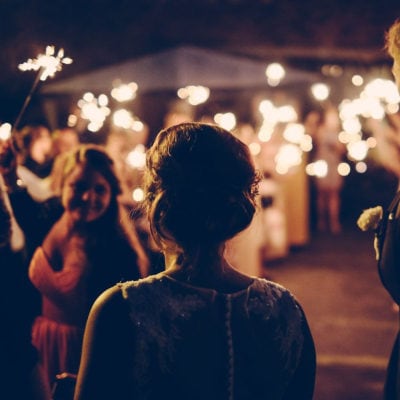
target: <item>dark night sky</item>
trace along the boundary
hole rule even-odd
[[[324,63],[370,67],[374,65],[389,65],[390,61],[383,50],[384,33],[394,20],[400,16],[400,0],[169,0],[1,0],[0,5],[0,29],[1,51],[0,76],[0,123],[14,120],[34,80],[34,72],[20,72],[17,67],[21,63],[42,53],[47,45],[65,49],[66,55],[74,58],[74,63],[56,75],[55,80],[73,76],[80,73],[179,45],[193,45],[227,52],[263,60],[272,56],[298,68],[319,71]],[[372,186],[383,179],[379,177],[368,181]],[[348,198],[354,199],[354,193],[348,192]],[[356,183],[350,187],[360,187]]]
[[[325,58],[344,50],[355,49],[360,53],[379,50],[382,45],[382,33],[400,12],[400,2],[389,0],[352,0],[342,1],[310,0],[306,1],[288,0],[90,0],[83,1],[69,0],[38,1],[26,0],[3,0],[0,4],[2,53],[6,62],[1,67],[7,71],[14,69],[19,62],[45,46],[52,43],[67,50],[77,61],[73,72],[80,71],[178,44],[193,44],[239,52],[259,57],[265,56],[272,49],[288,50],[288,56],[293,55],[296,46],[308,56],[318,56],[319,49],[324,48]]]
[[[51,44],[65,49],[66,54],[74,59],[74,63],[66,68],[53,79],[58,79],[181,44],[188,44],[211,48],[261,59],[273,55],[300,68],[317,70],[323,62],[349,63],[370,65],[388,62],[386,55],[382,50],[384,32],[400,13],[400,1],[357,0],[337,1],[315,0],[304,1],[292,0],[88,0],[84,1],[68,0],[3,0],[0,4],[0,33],[2,54],[0,66],[0,98],[2,106],[0,120],[13,117],[32,83],[34,73],[17,71],[18,64],[44,51],[45,46]]]

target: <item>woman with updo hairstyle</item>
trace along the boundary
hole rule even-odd
[[[304,312],[295,297],[285,288],[268,280],[243,274],[232,267],[224,257],[224,243],[246,228],[255,214],[258,178],[247,146],[227,131],[217,126],[197,123],[184,123],[161,130],[148,152],[145,179],[145,199],[143,205],[149,221],[152,236],[164,255],[165,271],[140,280],[121,283],[105,291],[94,303],[85,330],[82,356],[74,400],[115,399],[147,399],[172,398],[176,400],[216,399],[273,399],[312,399],[315,379],[315,348]]]
[[[211,262],[218,260],[218,250],[225,241],[233,237],[249,225],[255,213],[258,177],[254,169],[247,146],[228,132],[218,127],[205,125],[187,125],[187,131],[183,131],[176,126],[160,133],[148,154],[148,168],[145,178],[145,190],[147,194],[144,204],[148,213],[153,237],[161,248],[168,242],[175,242],[182,250],[182,261],[193,267],[204,257],[209,258]]]

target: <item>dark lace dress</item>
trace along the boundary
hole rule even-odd
[[[129,307],[132,334],[135,338],[133,348],[126,350],[132,360],[132,392],[125,397],[135,399],[158,399],[162,398],[181,399],[241,399],[245,400],[270,399],[312,399],[315,376],[315,349],[305,316],[300,306],[290,292],[278,284],[257,277],[248,288],[232,294],[223,294],[211,289],[203,289],[185,284],[163,274],[159,274],[142,280],[120,284],[122,295]]]

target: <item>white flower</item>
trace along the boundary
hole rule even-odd
[[[360,216],[357,221],[358,226],[362,231],[375,230],[377,229],[381,220],[383,216],[383,210],[381,206],[378,206],[364,210]]]

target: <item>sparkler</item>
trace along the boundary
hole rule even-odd
[[[64,57],[64,50],[61,48],[56,55],[54,46],[47,46],[44,54],[39,54],[36,59],[29,59],[25,62],[19,65],[18,68],[22,71],[34,70],[38,72],[30,91],[27,96],[19,113],[13,125],[12,133],[16,130],[27,107],[40,81],[44,81],[49,77],[53,77],[57,71],[61,71],[64,64],[70,64],[74,61],[68,57]]]

